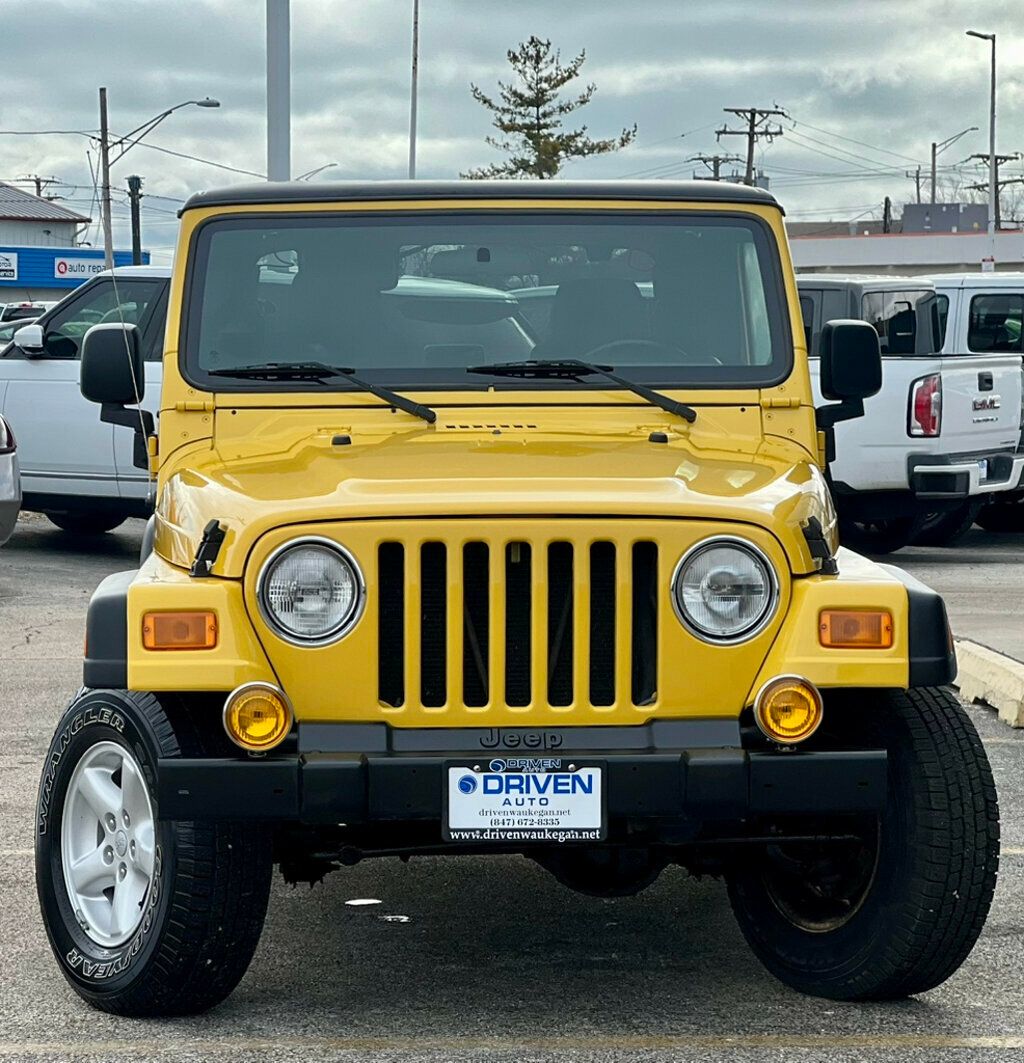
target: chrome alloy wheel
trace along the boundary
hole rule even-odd
[[[61,850],[65,887],[75,918],[83,930],[96,944],[113,948],[126,942],[140,925],[152,885],[155,863],[155,820],[147,786],[138,762],[124,746],[107,740],[91,747],[75,767],[65,798],[61,829]]]

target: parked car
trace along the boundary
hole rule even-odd
[[[136,328],[111,321],[88,330],[82,348],[82,393],[128,437],[143,435],[159,480],[151,550],[139,569],[108,575],[88,606],[84,685],[62,714],[43,762],[34,823],[37,895],[55,962],[76,992],[104,1013],[178,1016],[219,1004],[241,979],[257,948],[276,862],[288,882],[310,882],[372,857],[522,853],[574,890],[603,897],[639,894],[669,865],[725,877],[734,915],[757,957],[789,987],[835,1000],[893,999],[930,990],[958,970],[982,931],[997,879],[999,810],[984,746],[949,684],[956,666],[942,598],[906,574],[839,548],[819,437],[882,386],[879,334],[862,320],[825,323],[819,344],[824,403],[815,410],[781,208],[765,190],[721,183],[420,182],[321,184],[267,182],[206,192],[184,204],[173,283],[184,305],[168,319],[160,420],[154,439],[137,416],[142,357]],[[515,321],[524,276],[555,288],[548,327],[531,336]]]
[[[21,503],[21,491],[17,445],[13,432],[4,418],[0,415],[0,546],[7,541],[14,529]]]
[[[100,273],[72,292],[33,323],[20,326],[0,355],[0,409],[18,429],[25,509],[45,513],[55,525],[72,533],[99,533],[114,528],[130,516],[148,516],[152,507],[152,490],[147,472],[134,466],[131,435],[97,419],[93,408],[82,397],[79,385],[81,340],[93,324],[113,321],[134,324],[140,329],[145,375],[153,398],[146,407],[154,413],[160,378],[160,363],[170,270],[142,265]]]
[[[959,274],[942,274],[931,277],[938,293],[940,319],[952,322],[945,329],[943,357],[997,353],[1018,358],[1024,354],[1024,272],[975,272]],[[1024,532],[1024,490],[1019,486],[1013,490],[985,496],[980,506],[976,503],[965,516],[990,532]],[[978,416],[991,416],[993,411],[983,408],[997,400],[1012,412],[1012,397],[996,393],[990,396],[987,403],[979,403]],[[1024,452],[1024,433],[1017,445],[1018,452]],[[1020,418],[1024,430],[1024,408]]]
[[[30,302],[23,302],[0,304],[0,324],[7,324],[11,322],[34,320],[57,304],[53,302],[45,302],[34,301]]]
[[[831,468],[832,485],[845,542],[870,552],[891,552],[926,534],[933,543],[949,541],[969,526],[977,507],[986,499],[1017,486],[1024,468],[1024,454],[1018,453],[1022,394],[1021,355],[995,344],[983,350],[967,344],[969,308],[964,301],[940,297],[930,279],[804,274],[797,278],[815,396],[821,396],[820,365],[817,348],[824,322],[838,318],[857,318],[870,322],[879,335],[884,363],[881,392],[866,401],[864,417],[835,425],[836,456]]]

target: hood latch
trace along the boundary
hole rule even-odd
[[[194,578],[208,577],[218,557],[220,549],[226,536],[226,530],[220,524],[218,520],[212,519],[205,527],[194,560],[190,569],[190,576]]]

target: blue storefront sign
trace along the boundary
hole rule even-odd
[[[56,289],[67,290],[77,286],[105,268],[103,250],[90,248],[63,248],[20,246],[0,247],[0,288]],[[114,251],[115,266],[131,265],[131,251]],[[142,252],[143,263],[148,264],[150,260],[149,252]]]

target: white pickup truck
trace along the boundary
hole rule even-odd
[[[845,542],[875,554],[889,552],[915,541],[937,544],[950,541],[969,527],[984,501],[1017,486],[1024,470],[1024,454],[1018,452],[1021,424],[1022,379],[1020,344],[1011,349],[1004,298],[981,302],[963,295],[953,282],[940,293],[930,279],[806,274],[797,277],[814,384],[819,396],[815,350],[823,323],[851,317],[869,321],[879,333],[883,357],[882,392],[865,402],[865,417],[835,425],[837,457],[829,469]]]
[[[79,350],[84,333],[94,324],[120,320],[138,325],[145,362],[147,408],[155,412],[160,389],[162,347],[170,269],[139,265],[101,273],[73,291],[36,321],[17,330],[12,341],[0,351],[0,409],[18,439],[22,471],[23,509],[44,512],[57,527],[80,534],[94,534],[113,529],[129,516],[147,516],[152,508],[147,473],[133,463],[134,433],[100,421],[91,405],[82,398],[79,385]]]

